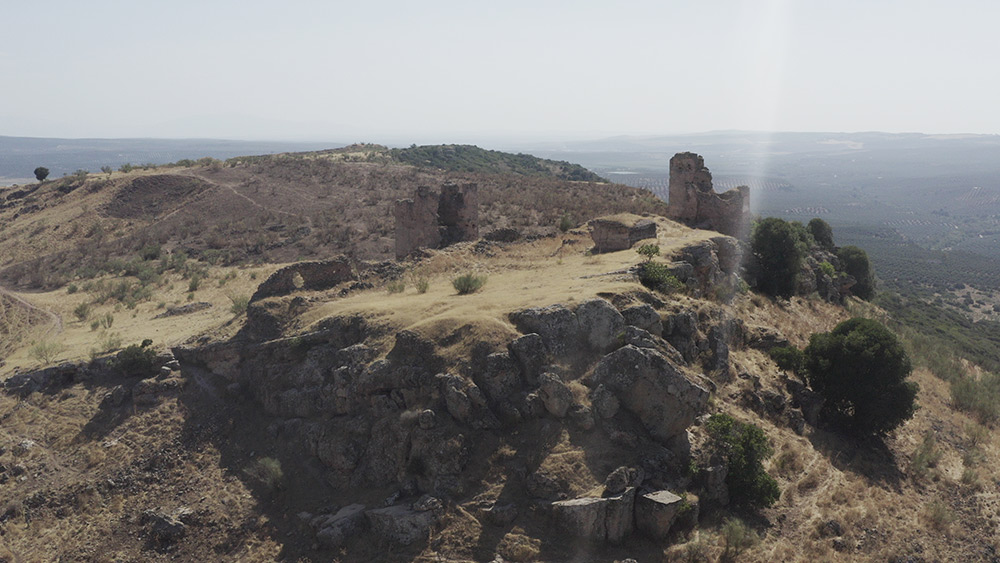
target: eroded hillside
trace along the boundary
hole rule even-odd
[[[319,208],[360,214],[359,229],[387,229],[384,199],[444,178],[424,169],[372,161],[361,152],[347,158],[248,159],[233,166],[147,171],[45,186],[5,207],[5,280],[31,286],[66,284],[48,292],[0,294],[17,339],[6,339],[0,399],[0,557],[10,560],[451,561],[804,561],[808,560],[989,561],[997,557],[999,453],[987,427],[954,408],[949,384],[918,365],[919,409],[914,418],[886,438],[847,438],[819,420],[818,398],[796,374],[779,369],[767,351],[786,344],[797,347],[852,316],[886,318],[878,308],[842,295],[819,266],[835,256],[824,253],[796,284],[806,296],[772,300],[749,291],[740,278],[746,246],[714,232],[695,230],[654,215],[628,215],[660,208],[633,191],[606,186],[500,176],[455,176],[479,182],[485,232],[510,226],[517,235],[463,242],[401,262],[369,260],[372,237],[348,237],[349,256],[331,257],[337,246],[314,246],[321,260],[272,263],[313,245]],[[740,493],[726,486],[727,465],[707,433],[708,419],[718,413],[760,428],[775,453],[763,462],[781,491],[774,505],[763,508],[736,504]],[[656,224],[654,236],[635,243],[658,245],[659,257],[629,249],[596,254],[591,231],[597,224]],[[253,264],[237,232],[219,226],[240,213],[265,223],[238,227],[280,240]],[[554,227],[558,217],[579,208],[593,218],[604,205],[619,216],[561,232]],[[668,271],[674,280],[655,291],[639,283],[640,263],[647,259]],[[61,258],[71,265],[48,279],[32,279],[33,268]],[[453,282],[462,275],[482,285],[464,295]],[[957,368],[985,378],[967,362]]]

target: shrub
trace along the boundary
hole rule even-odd
[[[188,289],[189,292],[193,292],[198,290],[200,286],[201,278],[196,275],[190,279]]]
[[[50,172],[48,168],[39,166],[34,169],[34,174],[37,180],[40,182],[44,181],[48,176]]]
[[[833,277],[836,272],[834,266],[830,263],[826,261],[822,261],[824,262],[819,263],[819,267],[822,272],[828,276]]]
[[[246,313],[250,300],[250,296],[243,294],[229,294],[228,297],[231,302],[230,310],[234,315],[238,316]]]
[[[269,457],[260,458],[246,470],[247,474],[265,488],[271,491],[277,490],[281,488],[284,475],[282,470],[280,461],[274,458]]]
[[[29,355],[34,359],[41,362],[46,365],[51,364],[65,348],[61,343],[45,340],[38,342],[29,349]]]
[[[67,292],[68,294],[72,294],[76,293],[79,289],[77,285],[72,283],[67,286]]]
[[[636,251],[639,255],[644,257],[646,263],[650,262],[656,256],[660,255],[660,250],[659,245],[653,244],[642,244]]]
[[[727,414],[715,414],[710,417],[706,427],[714,449],[725,457],[728,463],[728,471],[726,482],[731,497],[734,502],[756,508],[772,506],[778,499],[780,492],[777,482],[763,469],[763,461],[773,454],[773,449],[762,429],[752,424],[740,423]]]
[[[668,266],[664,264],[656,262],[648,261],[639,265],[639,280],[642,285],[648,288],[665,293],[671,293],[680,291],[685,287],[671,272]]]
[[[925,435],[921,443],[915,451],[911,460],[911,470],[915,476],[922,478],[927,475],[929,470],[935,468],[943,455],[940,449],[938,449],[936,440],[932,431],[928,431]]]
[[[858,297],[865,300],[870,300],[875,294],[875,278],[868,257],[864,250],[856,246],[845,246],[838,251],[838,257],[843,264],[844,270],[847,274],[855,278],[858,282],[851,288],[851,292]]]
[[[85,302],[81,303],[75,307],[73,312],[77,319],[83,322],[87,320],[90,314],[91,310],[91,305]]]
[[[795,226],[779,218],[769,217],[755,224],[751,237],[751,248],[756,261],[756,287],[765,294],[778,297],[789,297],[795,293],[796,281],[807,247],[802,235]]]
[[[805,360],[803,351],[790,346],[788,347],[775,347],[768,351],[769,355],[781,369],[791,371],[795,373],[801,373]]]
[[[386,288],[389,293],[393,294],[398,293],[402,293],[405,289],[405,282],[401,280],[394,280],[387,283]]]
[[[425,278],[418,278],[415,283],[416,290],[418,294],[423,294],[427,292],[429,288],[429,280]]]
[[[820,218],[814,218],[808,222],[807,228],[818,246],[827,250],[832,250],[834,245],[832,229],[827,222]]]
[[[906,380],[912,370],[911,363],[903,347],[892,332],[872,319],[854,318],[837,325],[832,332],[813,334],[805,351],[805,370],[810,386],[826,399],[822,413],[828,420],[850,432],[863,435],[882,435],[894,429],[913,416],[916,407],[915,400],[918,384]]]
[[[115,358],[114,365],[123,375],[130,376],[136,376],[151,375],[154,369],[156,358],[156,352],[148,346],[152,343],[148,339],[143,341],[140,345],[132,344],[119,352]]]
[[[559,220],[557,224],[558,229],[562,232],[566,232],[571,229],[575,228],[576,225],[573,219],[567,212],[561,215]]]
[[[453,286],[459,295],[471,294],[477,291],[483,287],[487,281],[487,277],[473,274],[465,274],[456,278],[452,281]]]
[[[159,259],[161,252],[161,248],[159,244],[149,244],[144,246],[140,249],[139,254],[142,260],[146,261]]]
[[[947,504],[940,500],[935,499],[926,505],[926,517],[933,528],[940,531],[949,527],[956,517],[953,512]]]
[[[977,418],[983,424],[993,423],[1000,419],[1000,376],[990,373],[986,373],[978,378],[967,376],[957,377],[950,382],[950,392],[954,407],[970,414]]]
[[[760,542],[757,534],[741,520],[737,518],[729,518],[724,523],[721,529],[721,533],[724,544],[724,552],[720,561],[734,561],[745,551]]]

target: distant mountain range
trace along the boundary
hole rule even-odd
[[[33,170],[40,165],[50,169],[50,178],[56,178],[80,169],[96,172],[103,166],[117,168],[124,164],[167,163],[185,159],[197,159],[205,156],[222,159],[238,156],[308,151],[342,147],[348,143],[243,141],[212,139],[76,139],[13,137],[0,136],[0,186],[18,182],[34,181]]]

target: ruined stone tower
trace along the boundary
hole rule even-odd
[[[716,193],[713,188],[711,172],[704,164],[703,157],[692,152],[676,153],[670,162],[670,170],[668,212],[671,218],[693,227],[714,230],[724,234],[745,239],[749,230],[749,187],[741,186],[720,194]]]
[[[397,201],[394,208],[395,226],[395,246],[396,258],[401,260],[418,248],[440,248],[458,242],[479,239],[478,220],[478,189],[476,184],[470,183],[461,185],[449,183],[443,185],[439,195],[426,186],[418,187],[414,197]]]

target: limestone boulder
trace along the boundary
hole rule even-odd
[[[539,384],[538,395],[541,399],[547,411],[554,416],[561,418],[565,417],[573,402],[573,396],[570,390],[557,375],[550,373],[543,373],[539,379]]]
[[[348,539],[362,531],[366,524],[364,512],[366,506],[359,504],[353,504],[341,508],[333,514],[320,515],[312,519],[310,524],[316,532],[317,541],[326,549],[333,549],[342,546]]]
[[[625,325],[623,316],[612,304],[603,299],[592,299],[581,304],[576,311],[576,315],[580,328],[580,333],[586,345],[591,349],[598,352],[606,352],[616,347]]]
[[[508,397],[521,387],[520,368],[508,352],[499,352],[487,356],[483,370],[475,375],[474,380],[490,401],[497,403]]]
[[[558,304],[545,307],[531,308],[513,312],[509,317],[512,323],[524,334],[535,333],[540,336],[547,351],[552,355],[561,356],[572,350],[579,337],[580,326],[576,314],[563,305]]]
[[[639,531],[656,540],[666,539],[672,526],[673,526],[684,503],[681,497],[667,490],[662,490],[637,496],[635,504],[635,525]]]
[[[633,526],[634,501],[636,492],[636,488],[629,488],[621,494],[602,498],[594,497],[587,497],[555,502],[551,503],[551,512],[557,526],[578,537],[601,542],[616,544],[620,543],[632,532]]]
[[[686,430],[705,409],[709,394],[707,390],[688,379],[681,369],[656,350],[640,348],[628,345],[604,357],[594,369],[594,382],[605,387],[616,395],[622,406],[638,418],[655,439],[666,442]]]
[[[662,322],[659,313],[651,306],[647,304],[643,304],[625,308],[621,313],[625,324],[631,326],[644,330],[655,336],[662,336],[663,330]]]
[[[407,546],[427,539],[433,526],[438,522],[443,512],[439,505],[428,510],[420,510],[412,506],[402,505],[395,505],[385,508],[368,510],[364,513],[368,525],[373,534],[378,538],[392,544]]]

